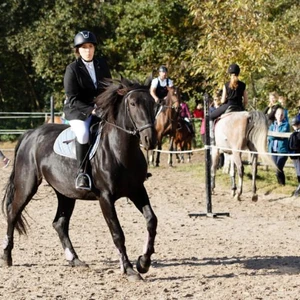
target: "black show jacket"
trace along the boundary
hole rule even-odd
[[[111,74],[108,66],[106,62],[103,58],[93,60],[94,64],[95,71],[97,83],[97,88],[95,88],[94,84],[90,76],[88,71],[81,59],[81,57],[67,66],[64,77],[64,86],[66,98],[63,111],[64,111],[66,120],[73,120],[75,119],[84,120],[88,118],[94,108],[94,99],[100,94],[104,91],[103,79],[107,78],[111,78]]]

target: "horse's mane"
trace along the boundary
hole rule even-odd
[[[97,97],[94,101],[97,107],[96,111],[98,116],[106,120],[113,121],[116,119],[119,108],[120,103],[122,102],[123,96],[127,94],[130,90],[140,89],[149,90],[148,86],[143,85],[137,81],[132,81],[128,79],[123,78],[121,79],[108,80],[104,82],[105,88],[104,92]]]

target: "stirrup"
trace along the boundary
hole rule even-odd
[[[90,191],[91,189],[92,182],[90,176],[86,173],[79,173],[76,178],[75,183],[75,188],[78,189],[86,190]],[[88,186],[79,186],[78,183],[80,178],[84,176],[88,179]]]

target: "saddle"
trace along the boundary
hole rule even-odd
[[[157,117],[164,107],[164,106],[166,103],[167,102],[163,99],[159,99],[159,102],[157,103],[155,103],[154,108],[154,113],[156,119]]]
[[[68,128],[64,130],[59,134],[54,143],[53,148],[53,149],[56,154],[76,160],[76,153],[75,140],[76,138],[74,133],[71,128],[72,127],[68,127]],[[89,157],[88,155],[89,160],[91,160],[95,154],[97,148],[100,142],[101,135],[102,131],[102,126],[98,127],[100,128],[96,130],[95,129],[99,123],[95,123],[97,124],[92,125],[90,129],[90,144]]]
[[[230,105],[226,110],[224,113],[224,114],[232,112],[235,112],[244,111],[244,108],[240,107],[242,106],[236,105]]]

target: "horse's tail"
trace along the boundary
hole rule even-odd
[[[7,218],[11,211],[14,199],[15,191],[15,187],[14,182],[16,171],[16,158],[18,150],[21,144],[21,143],[26,135],[26,132],[18,141],[18,142],[15,148],[14,161],[13,168],[7,183],[5,187],[5,190],[4,195],[2,201],[2,211],[3,213]],[[28,223],[25,218],[22,214],[19,214],[16,218],[16,228],[19,234],[26,234]]]
[[[267,154],[267,147],[268,125],[268,121],[266,116],[263,112],[259,111],[250,111],[249,121],[247,127],[247,138],[250,144],[248,145],[250,150],[254,150],[258,152],[264,163],[271,166],[277,168],[273,161],[270,155]]]

